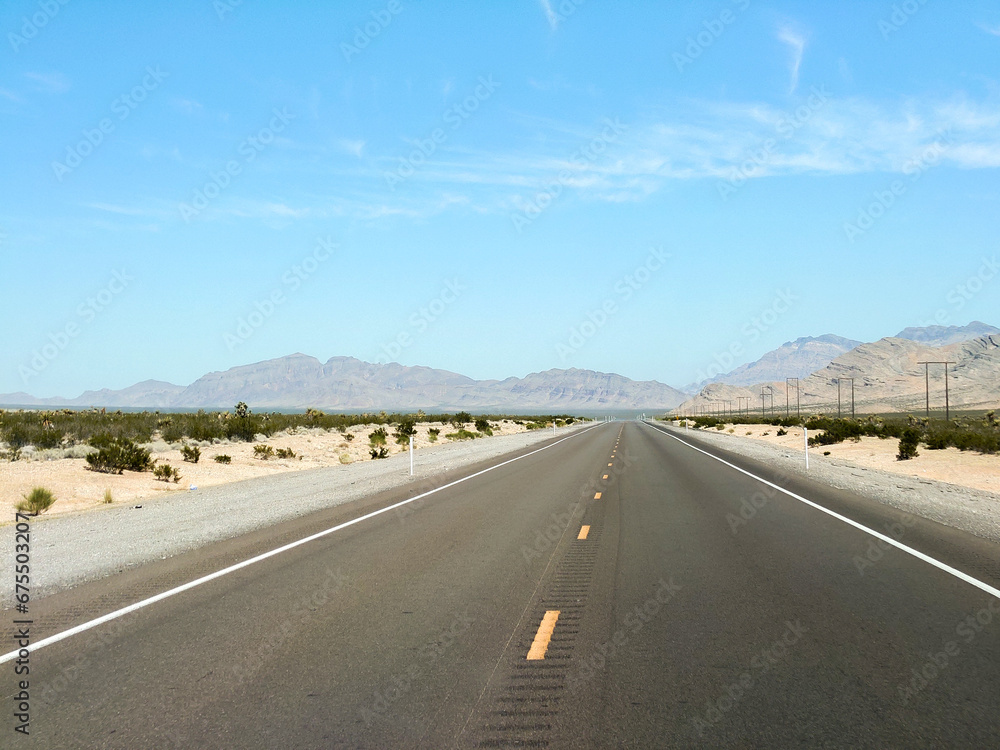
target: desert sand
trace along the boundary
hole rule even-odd
[[[183,462],[179,447],[156,441],[151,444],[152,456],[159,463],[168,463],[181,471],[179,483],[157,481],[151,473],[125,472],[122,476],[88,471],[84,458],[46,458],[45,454],[12,462],[0,462],[0,509],[3,520],[12,519],[15,506],[34,486],[42,486],[53,492],[58,501],[44,515],[56,515],[85,510],[103,505],[105,492],[110,490],[114,504],[140,504],[164,495],[280,473],[370,461],[368,436],[378,425],[359,425],[348,429],[345,434],[318,428],[301,428],[276,434],[261,442],[275,449],[286,448],[293,450],[296,458],[263,460],[254,457],[253,443],[223,441],[215,444],[191,441],[202,448],[198,464]],[[414,439],[414,452],[434,449],[427,432],[433,428],[441,430],[437,445],[449,443],[446,434],[456,432],[451,424],[427,422],[417,424]],[[508,420],[490,422],[495,436],[526,432],[526,427]],[[386,447],[391,455],[408,450],[407,446],[395,444],[392,427],[386,426],[388,435]],[[217,463],[213,458],[222,454],[231,456],[231,464]]]
[[[847,441],[834,445],[810,447],[810,462],[834,459],[865,468],[873,468],[897,474],[926,480],[939,481],[1000,494],[1000,455],[982,454],[950,448],[942,450],[929,450],[921,444],[916,458],[905,461],[897,461],[898,440],[863,437],[859,442]],[[757,440],[792,451],[802,452],[804,447],[803,428],[789,427],[787,435],[777,436],[778,427],[758,424],[727,424],[720,434],[746,439]],[[715,433],[716,429],[700,430]]]

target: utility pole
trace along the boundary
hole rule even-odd
[[[796,390],[796,398],[797,416],[801,419],[800,395],[799,380],[798,376],[791,378],[786,378],[786,418],[788,418],[790,409],[789,406],[789,385],[793,383]]]
[[[852,411],[852,419],[855,418],[855,398],[854,377],[838,377],[838,419],[841,415],[841,380],[851,380]]]
[[[925,387],[926,409],[926,414],[929,419],[929,364],[940,364],[945,366],[945,385],[946,407],[946,421],[950,421],[949,375],[948,366],[956,363],[952,361],[926,361],[916,363],[925,365]]]

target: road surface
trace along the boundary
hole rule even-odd
[[[1000,585],[1000,551],[989,542],[701,445],[695,435],[637,422],[610,422],[521,452],[192,552],[32,602],[32,642],[84,625],[85,629],[30,652],[30,736],[18,734],[9,707],[0,746],[57,748],[842,747],[1000,747],[1000,600],[990,590]],[[94,618],[325,531],[315,538],[92,627]],[[5,661],[7,707],[15,697],[14,661]]]

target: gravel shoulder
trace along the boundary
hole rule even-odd
[[[820,451],[810,450],[810,469],[806,472],[803,451],[768,444],[751,438],[705,430],[692,430],[686,435],[704,443],[773,465],[787,474],[805,476],[874,500],[887,506],[953,527],[995,542],[1000,542],[1000,494],[941,481],[903,475],[865,466],[843,459],[822,456]],[[684,435],[684,430],[671,428],[679,436]],[[670,427],[670,422],[658,422],[664,426]]]
[[[31,593],[34,600],[89,580],[97,579],[155,560],[167,558],[214,542],[229,539],[313,512],[350,502],[413,482],[425,482],[435,475],[519,450],[553,437],[552,430],[540,430],[435,446],[415,453],[415,477],[409,477],[409,458],[404,452],[382,460],[277,474],[192,491],[171,493],[134,505],[111,505],[50,518],[40,517],[31,523]],[[7,524],[0,531],[8,536],[0,554],[0,570],[14,571],[14,526]],[[0,608],[13,606],[13,575],[6,576],[0,598]],[[585,427],[586,423],[560,429],[556,436],[567,436]]]

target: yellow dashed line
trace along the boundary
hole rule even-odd
[[[540,624],[533,642],[527,656],[527,660],[543,660],[550,642],[560,611],[547,611],[544,616]]]
[[[608,463],[609,468],[610,467],[613,466],[613,463]]]
[[[596,492],[595,495],[594,499],[601,499],[602,495],[602,493],[600,492]]]
[[[605,480],[609,478],[609,476],[610,475],[606,474],[601,478]]]
[[[589,534],[590,526],[588,525],[583,525],[580,531],[577,540],[586,540]]]

